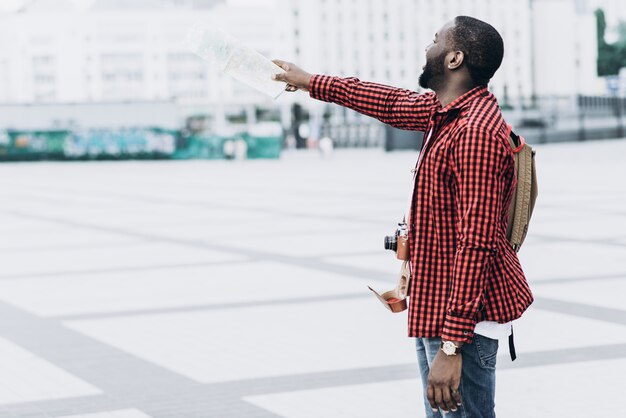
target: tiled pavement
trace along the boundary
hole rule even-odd
[[[392,232],[407,202],[415,153],[405,152],[386,154],[377,150],[349,150],[324,160],[314,153],[286,153],[280,161],[214,162],[131,162],[4,164],[0,173],[0,418],[19,417],[110,418],[229,417],[264,418],[366,418],[423,416],[413,343],[406,335],[405,314],[393,315],[382,309],[365,286],[383,288],[393,281],[400,263],[381,248],[382,236]],[[526,315],[515,325],[519,359],[511,364],[503,341],[499,362],[497,407],[500,417],[579,417],[620,416],[626,357],[626,141],[611,141],[539,146],[540,198],[530,237],[520,256],[537,299]]]

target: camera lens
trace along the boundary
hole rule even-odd
[[[384,247],[386,250],[397,251],[397,237],[395,236],[385,236],[384,239]]]

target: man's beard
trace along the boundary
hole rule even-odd
[[[419,85],[423,88],[427,89],[436,90],[442,82],[445,71],[444,73],[445,52],[442,52],[440,55],[435,57],[430,60],[427,60],[425,67],[422,73],[419,77]]]

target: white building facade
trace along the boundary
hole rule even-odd
[[[195,22],[202,22],[208,25],[221,24],[244,36],[261,51],[276,43],[276,38],[263,27],[271,12],[262,7],[231,7],[219,1],[213,7],[198,9],[183,2],[159,0],[136,2],[95,1],[86,8],[77,7],[73,2],[54,0],[40,0],[31,3],[21,12],[0,17],[0,102],[15,103],[169,100],[179,100],[185,103],[215,101],[225,97],[235,97],[244,102],[259,98],[247,95],[248,91],[223,79],[205,63],[184,49],[182,42],[190,26]]]
[[[231,107],[252,107],[282,107],[284,121],[288,120],[288,108],[294,102],[300,102],[317,118],[328,107],[310,100],[303,94],[284,94],[275,102],[222,74],[185,50],[181,42],[190,26],[197,22],[222,27],[266,56],[293,61],[309,71],[342,76],[355,76],[362,79],[415,89],[425,58],[424,50],[437,30],[456,15],[471,15],[491,23],[499,30],[505,41],[505,59],[489,87],[500,100],[513,103],[520,97],[598,93],[596,66],[596,32],[592,10],[577,0],[250,0],[93,0],[82,2],[63,0],[30,0],[21,12],[0,16],[0,103],[67,103],[133,101],[175,101],[187,114],[215,112],[221,117]]]

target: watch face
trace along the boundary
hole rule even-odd
[[[443,343],[442,348],[442,349],[446,355],[452,355],[456,354],[456,349],[457,349],[456,345],[452,342],[451,341],[447,341]]]

